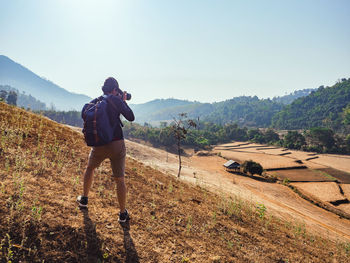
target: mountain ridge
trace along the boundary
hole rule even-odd
[[[4,85],[8,85],[22,92],[23,91],[50,106],[54,105],[54,107],[60,110],[80,110],[84,104],[92,99],[90,97],[83,94],[79,94],[68,91],[49,80],[39,76],[27,68],[20,64],[3,55],[0,55],[0,84]]]

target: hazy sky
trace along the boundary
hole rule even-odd
[[[118,79],[121,89],[129,91],[133,96],[132,103],[141,103],[157,98],[175,98],[208,102],[219,101],[242,95],[256,95],[263,98],[276,96],[306,88],[316,88],[322,85],[333,85],[340,77],[350,78],[350,0],[258,0],[254,1],[214,0],[80,0],[0,0],[0,54],[5,55],[40,75],[70,91],[95,97],[100,95],[103,82],[106,77],[113,76]]]

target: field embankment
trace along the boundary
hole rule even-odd
[[[81,191],[82,175],[89,149],[84,143],[81,134],[40,116],[0,103],[0,122],[1,134],[0,157],[0,233],[1,243],[0,256],[1,262],[99,262],[279,262],[345,262],[349,261],[350,243],[336,242],[318,237],[307,231],[305,225],[289,221],[282,221],[269,213],[264,205],[248,202],[237,196],[221,195],[214,194],[204,188],[183,182],[130,158],[127,159],[126,178],[129,189],[128,204],[132,217],[129,224],[121,225],[117,222],[117,202],[115,186],[110,177],[111,172],[107,161],[98,169],[89,199],[89,210],[79,210],[75,203],[75,198]]]

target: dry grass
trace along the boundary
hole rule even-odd
[[[126,177],[129,193],[128,205],[132,214],[132,218],[129,225],[120,226],[117,222],[117,206],[115,186],[110,177],[111,172],[108,164],[104,163],[98,171],[91,193],[89,210],[78,210],[74,198],[81,192],[81,178],[89,149],[84,144],[81,134],[44,118],[4,104],[0,103],[0,126],[1,130],[0,159],[0,182],[0,256],[1,262],[136,262],[334,262],[348,262],[350,253],[350,243],[338,243],[316,237],[307,232],[303,223],[282,221],[271,216],[264,205],[246,202],[236,196],[228,197],[216,195],[200,187],[196,187],[182,182],[133,160],[127,159]]]

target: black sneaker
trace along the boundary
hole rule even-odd
[[[79,206],[79,207],[83,208],[87,208],[88,204],[88,197],[82,196],[78,196],[76,200],[78,202]]]
[[[123,223],[130,219],[129,214],[126,208],[125,211],[123,213],[119,213],[119,216],[118,221],[121,223]]]

